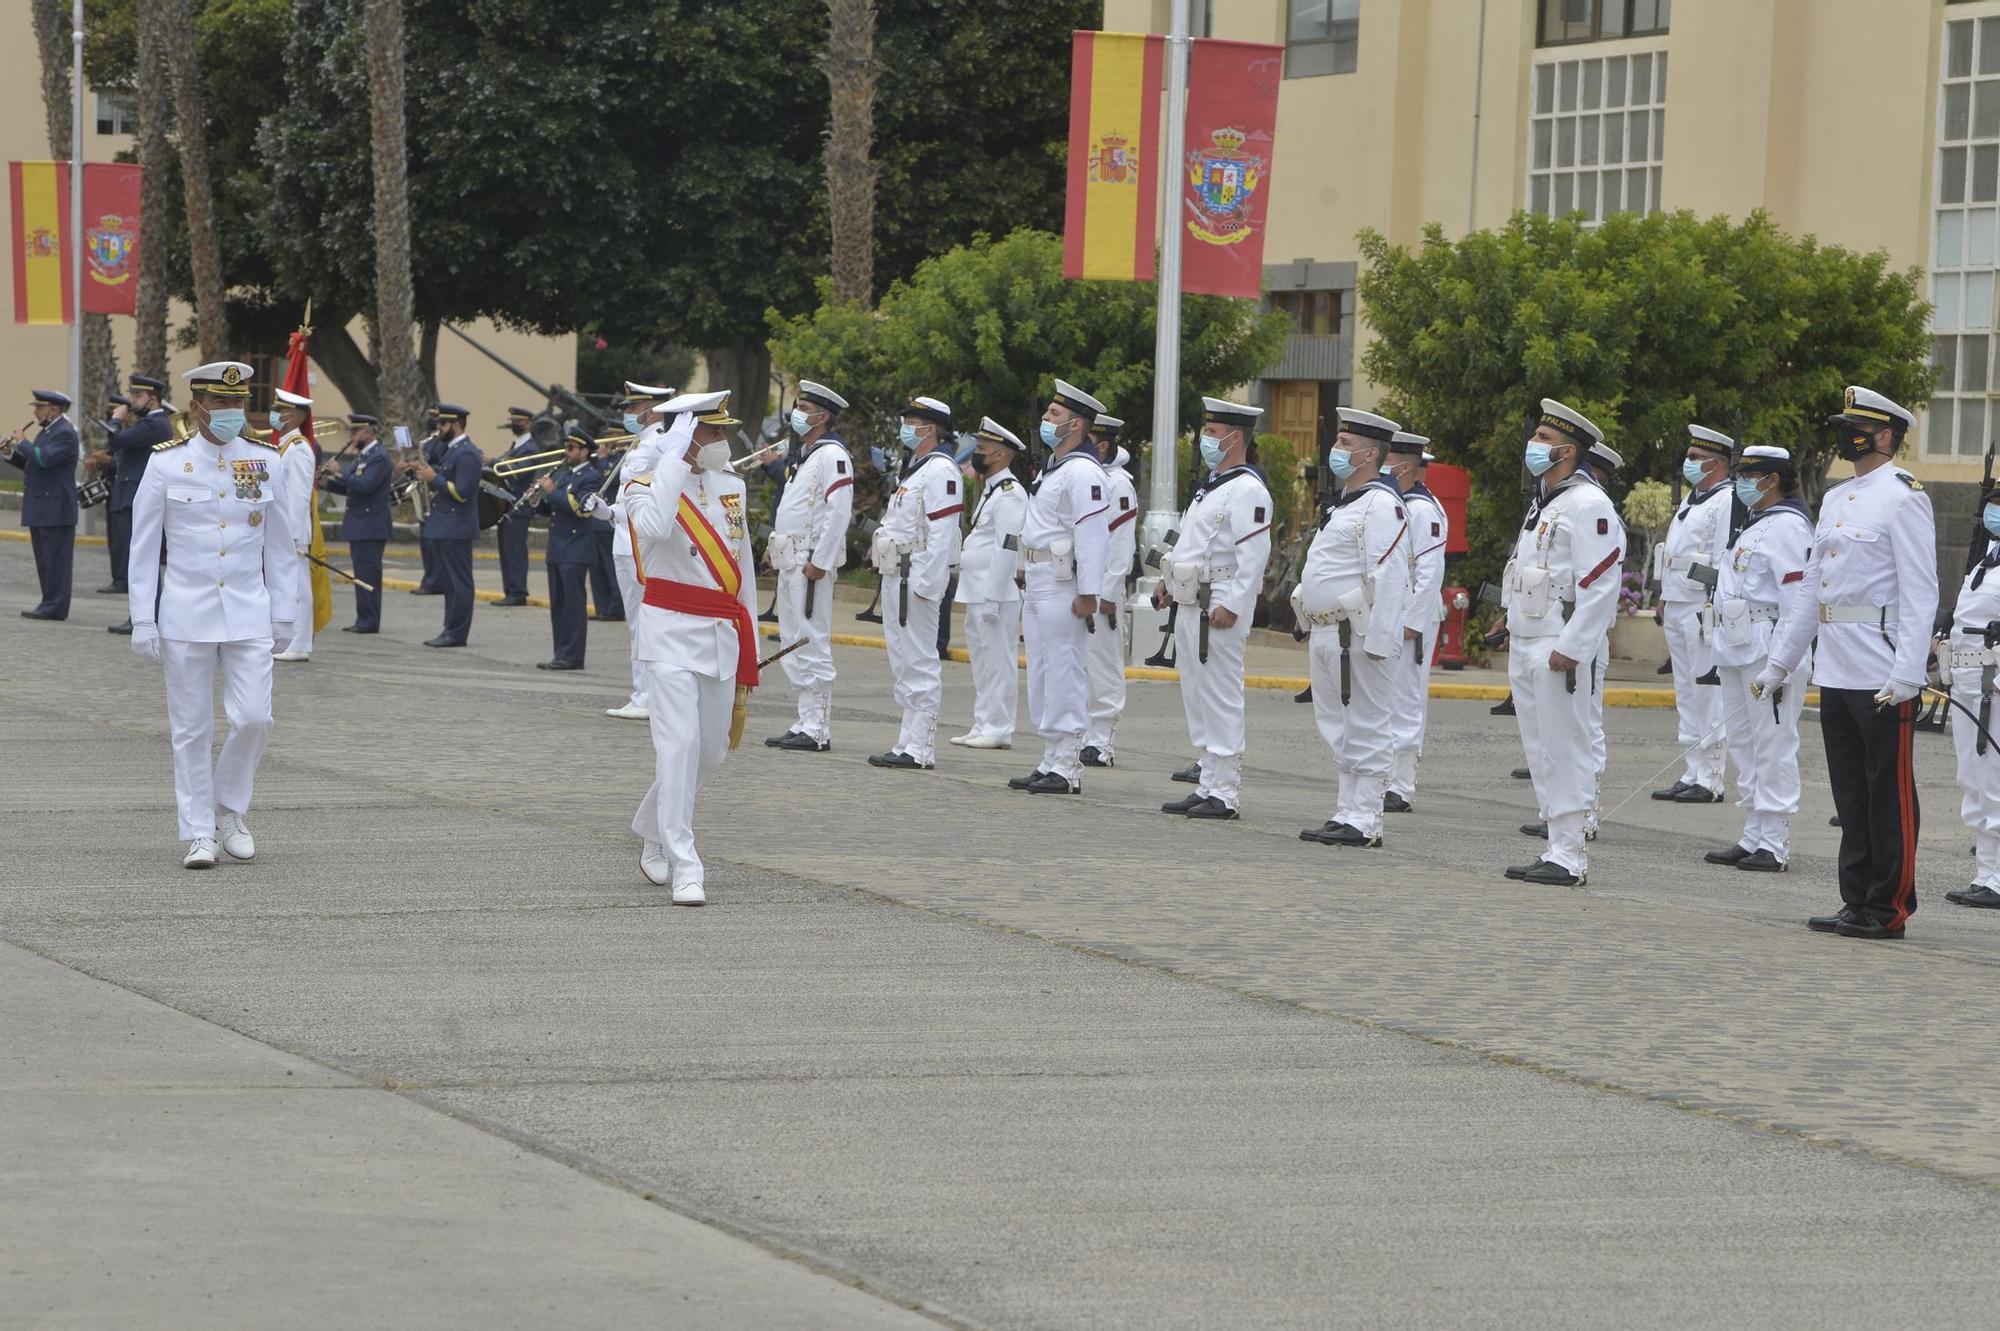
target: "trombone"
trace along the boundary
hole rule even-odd
[[[504,479],[534,474],[551,470],[563,464],[565,453],[564,448],[556,448],[514,458],[501,458],[490,465],[494,476]]]

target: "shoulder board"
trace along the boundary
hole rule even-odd
[[[627,483],[629,485],[637,485],[650,487],[655,473],[649,472],[642,475],[631,478]]]
[[[1006,489],[1014,487],[1017,483],[1014,477],[1010,475],[997,480],[996,489]]]
[[[151,451],[165,451],[185,445],[192,435],[177,439],[171,439],[153,445]]]
[[[1923,492],[1924,486],[1918,480],[1908,473],[1898,471],[1896,475],[1898,480],[1911,490],[1917,492]]]
[[[267,439],[255,438],[245,435],[238,437],[245,442],[274,451],[283,451],[280,445]]]

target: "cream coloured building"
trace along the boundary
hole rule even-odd
[[[1993,376],[1996,270],[2000,265],[2000,0],[1192,0],[1194,34],[1286,45],[1264,275],[1270,300],[1300,322],[1282,360],[1257,387],[1281,431],[1310,443],[1338,404],[1372,404],[1374,388],[1356,380],[1355,233],[1368,226],[1409,245],[1434,221],[1451,234],[1502,224],[1517,208],[1551,212],[1678,209],[1740,217],[1761,206],[1788,232],[1859,250],[1885,250],[1894,266],[1930,274],[1941,385],[1911,447],[1914,469],[1929,480],[1976,480],[1985,445],[2000,430]],[[1105,29],[1166,31],[1168,0],[1106,0]]]

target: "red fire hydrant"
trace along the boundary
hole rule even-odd
[[[1470,599],[1467,589],[1457,586],[1449,586],[1442,589],[1444,616],[1440,629],[1433,662],[1448,670],[1462,670],[1466,664],[1464,642]]]

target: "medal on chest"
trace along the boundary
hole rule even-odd
[[[263,498],[263,485],[267,477],[267,466],[263,461],[255,459],[232,460],[231,469],[237,499],[249,501]]]
[[[725,515],[728,537],[734,541],[741,541],[746,531],[743,507],[743,496],[739,494],[724,494],[720,499]]]

